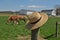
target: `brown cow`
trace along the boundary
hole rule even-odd
[[[19,20],[24,20],[25,22],[26,16],[20,15],[13,15],[9,16],[9,17],[7,21],[9,24],[12,20],[14,24],[18,24]]]

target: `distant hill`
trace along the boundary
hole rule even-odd
[[[15,12],[9,11],[0,11],[0,13],[13,13]]]

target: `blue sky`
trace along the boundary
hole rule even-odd
[[[40,11],[41,10],[49,9],[53,9],[56,5],[60,5],[60,0],[0,0],[0,11],[4,11],[8,10],[9,11],[15,11],[23,9],[36,10]]]

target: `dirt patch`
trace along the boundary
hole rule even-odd
[[[0,14],[0,16],[6,16],[15,15],[17,14]]]
[[[22,36],[18,35],[17,38],[19,40],[31,40],[31,36],[30,35],[26,36]]]
[[[17,40],[31,40],[31,35],[26,36],[22,36],[18,35],[17,38]],[[43,39],[43,38],[39,36],[38,39],[39,40],[46,40],[48,39]]]

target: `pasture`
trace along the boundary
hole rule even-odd
[[[20,20],[20,24],[16,25],[12,25],[14,24],[12,22],[8,24],[6,24],[6,19],[7,21],[8,16],[0,16],[0,40],[19,40],[19,39],[22,35],[23,37],[26,36],[31,35],[31,31],[27,29],[26,30],[25,22],[22,20]],[[60,18],[54,17],[49,17],[49,18],[46,24],[44,24],[41,28],[40,26],[40,31],[39,31],[41,36],[48,39],[49,40],[60,40],[60,36],[57,38],[50,35],[55,34],[56,29],[55,31],[56,27],[56,24],[55,26],[56,21],[60,21]],[[58,31],[60,32],[60,26]],[[27,38],[26,40],[28,40]],[[18,38],[18,36],[19,36],[19,37]],[[22,40],[22,39],[21,38],[21,40]]]

